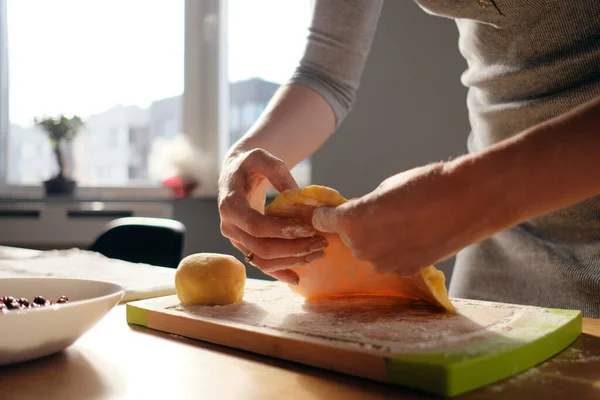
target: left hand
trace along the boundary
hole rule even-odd
[[[483,213],[487,212],[476,199],[469,200],[469,192],[460,189],[466,185],[458,184],[443,162],[413,169],[388,178],[372,192],[360,198],[351,200],[338,207],[323,207],[315,210],[312,219],[313,225],[318,231],[336,233],[357,258],[372,263],[377,271],[382,273],[393,272],[406,277],[415,275],[428,266],[450,257],[463,248],[481,238],[485,229],[480,213],[472,209],[477,206]]]

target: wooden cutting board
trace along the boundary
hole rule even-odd
[[[175,295],[127,303],[127,319],[129,323],[175,334],[388,383],[403,385],[436,394],[451,396],[472,390],[521,372],[551,357],[567,347],[582,333],[582,316],[579,311],[550,309],[459,299],[452,299],[458,313],[450,314],[423,304],[412,304],[390,297],[335,298],[313,303],[305,302],[282,283],[248,279],[243,303],[224,306],[182,306]]]

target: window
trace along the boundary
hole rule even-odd
[[[103,197],[112,188],[128,188],[138,194],[143,189],[160,188],[161,180],[151,171],[157,171],[152,162],[163,158],[153,153],[176,141],[183,132],[211,163],[202,180],[204,193],[215,195],[217,170],[221,156],[257,119],[278,87],[290,78],[303,51],[311,10],[311,0],[153,0],[107,0],[100,2],[73,0],[0,0],[0,191],[13,191],[24,186],[40,187],[40,183],[57,172],[53,152],[45,134],[33,124],[34,117],[63,114],[81,116],[86,122],[85,128],[67,148],[68,162],[81,189],[89,188],[92,197]],[[308,182],[311,160],[306,160],[292,172],[304,174],[304,185]]]
[[[235,140],[240,137],[236,134],[241,130],[240,115],[240,110],[238,106],[234,104],[232,104],[229,109],[229,127],[231,134],[232,139]]]
[[[232,144],[241,137],[250,126],[256,121],[279,86],[290,79],[303,53],[312,11],[312,0],[229,0],[227,11],[227,46],[229,97],[229,110],[236,110],[230,113],[229,126],[228,145]],[[310,178],[310,161],[306,160],[292,171],[300,185],[308,185]]]
[[[174,138],[179,132],[178,131],[178,124],[174,115],[165,121],[164,124],[162,136],[163,136],[170,139]]]
[[[13,157],[8,147],[8,66],[7,29],[6,0],[0,0],[0,184],[6,182],[10,177],[8,170],[8,166],[9,162]]]
[[[48,138],[33,124],[34,116],[79,115],[86,121],[85,129],[77,136],[68,155],[77,161],[73,173],[80,186],[130,186],[134,180],[136,186],[158,186],[160,182],[150,179],[128,179],[131,158],[148,158],[149,146],[128,140],[126,134],[130,129],[149,125],[153,111],[163,111],[153,105],[163,99],[178,96],[183,92],[184,60],[184,0],[107,0],[100,2],[73,0],[3,0],[2,16],[6,17],[8,36],[7,46],[3,59],[8,57],[9,109],[9,123],[6,142],[2,142],[2,151],[13,154],[6,166],[8,183],[15,185],[38,184],[52,175],[55,161],[52,156],[43,158],[38,165],[33,165],[20,148],[29,148],[29,140],[21,140],[25,137],[35,137],[49,148]],[[165,129],[165,136],[173,137],[176,127],[172,121]],[[148,142],[157,139],[146,135]]]
[[[107,148],[111,149],[118,148],[119,144],[119,127],[113,127],[107,132],[108,136],[105,144]],[[99,141],[103,138],[99,138],[98,137]]]
[[[243,117],[242,118],[244,130],[248,129],[252,124],[255,121],[254,104],[253,102],[248,102],[243,105],[242,113]]]

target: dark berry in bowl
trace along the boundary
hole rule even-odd
[[[21,305],[15,300],[16,301],[9,302],[6,306],[9,310],[18,309],[22,308],[21,307]]]
[[[33,302],[42,306],[50,305],[51,303],[43,297],[41,296],[35,296]]]
[[[54,303],[50,300],[48,300],[41,296],[35,296],[34,300],[31,302],[26,298],[22,297],[18,299],[11,296],[2,296],[0,299],[0,312],[5,313],[10,310],[23,309],[38,308],[53,305]],[[56,302],[56,304],[64,304],[69,302],[68,296],[61,296]]]
[[[25,298],[20,298],[18,301],[20,305],[26,308],[29,308],[30,304],[29,300]]]

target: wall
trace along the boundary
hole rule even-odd
[[[384,7],[355,107],[336,134],[312,159],[313,182],[334,187],[347,196],[358,196],[375,188],[381,180],[392,174],[429,162],[448,158],[466,151],[466,139],[469,129],[465,103],[466,90],[460,83],[460,75],[466,66],[457,49],[458,33],[453,21],[427,15],[411,1],[387,1]],[[185,222],[188,228],[186,252],[211,251],[241,255],[219,234],[219,222],[215,200],[186,200],[175,203],[175,217]],[[449,276],[451,270],[452,260],[440,265]],[[249,275],[256,276],[256,269],[249,269]]]

